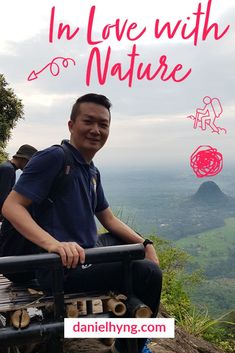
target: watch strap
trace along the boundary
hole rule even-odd
[[[153,243],[154,242],[149,239],[145,239],[143,243],[144,247],[145,247],[149,244],[151,244],[152,246]]]

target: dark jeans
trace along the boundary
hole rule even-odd
[[[98,264],[83,266],[79,266],[75,269],[64,269],[64,286],[65,292],[75,292],[98,291],[106,292],[109,290],[117,290],[122,292],[124,286],[123,279],[123,267],[121,263],[107,263],[103,264]],[[156,316],[159,306],[162,282],[162,276],[161,271],[156,264],[148,260],[138,260],[132,262],[132,267],[133,289],[134,295],[151,308],[154,317]],[[124,244],[117,238],[108,233],[99,236],[96,246],[98,247],[105,246],[112,246]],[[48,271],[41,271],[38,275],[39,282],[44,290],[50,290],[52,281],[50,272]],[[146,339],[138,339],[139,351],[140,353],[145,343]],[[128,349],[124,348],[127,340],[119,339],[121,342],[120,346],[123,346],[121,353],[126,353]]]

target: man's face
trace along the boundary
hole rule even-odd
[[[85,156],[91,154],[95,154],[98,150],[102,148],[105,143],[107,139],[109,134],[110,118],[108,109],[101,105],[93,103],[88,102],[80,103],[79,113],[75,121],[70,120],[68,124],[71,135],[71,143]]]
[[[20,158],[19,169],[23,170],[29,161],[28,160],[24,158]]]

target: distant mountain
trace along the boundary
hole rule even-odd
[[[203,183],[202,183],[197,191],[191,198],[191,200],[197,203],[202,203],[204,204],[217,206],[221,205],[225,205],[229,202],[230,198],[225,194],[224,194],[216,183],[212,181],[207,181]]]
[[[163,209],[161,215],[158,215],[157,221],[158,231],[158,235],[171,239],[176,240],[190,235],[197,234],[204,231],[224,226],[226,218],[235,217],[235,198],[227,195],[223,193],[217,184],[212,181],[208,181],[202,183],[195,193],[190,196],[186,199],[182,199],[172,200],[168,207]]]

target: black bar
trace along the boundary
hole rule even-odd
[[[144,246],[141,244],[130,244],[126,245],[122,245],[102,247],[87,249],[85,249],[85,253],[86,257],[85,263],[87,264],[115,262],[120,262],[127,259],[131,261],[139,259],[143,259],[145,255]],[[14,256],[4,257],[0,258],[0,272],[7,273],[26,271],[31,271],[34,269],[41,267],[48,267],[52,265],[60,267],[61,263],[60,258],[58,254],[54,254],[44,253],[45,254],[28,255]]]
[[[38,324],[31,323],[28,328],[20,329],[16,329],[11,327],[1,328],[0,333],[0,340],[1,346],[7,346],[21,344],[25,344],[31,341],[36,341],[40,336],[41,338],[46,336],[51,335],[63,334],[64,326],[64,322],[52,322],[54,323]]]
[[[132,277],[131,266],[132,265],[131,261],[128,260],[130,259],[125,259],[122,264],[123,270],[124,288],[124,289],[126,296],[128,296],[132,295],[133,289]]]
[[[140,244],[127,244],[129,245],[124,245],[110,246],[102,247],[87,249],[85,250],[85,254],[86,256],[85,261],[87,264],[92,263],[92,264],[97,263],[120,262],[121,262],[128,259],[130,261],[140,259],[144,259],[145,255],[144,245]]]
[[[37,268],[44,267],[49,267],[53,265],[58,266],[58,268],[61,264],[61,261],[59,255],[55,254],[43,253],[45,254],[27,255],[14,256],[4,257],[0,258],[0,272],[7,273],[12,273],[26,271],[31,271]]]
[[[54,317],[55,321],[63,321],[65,313],[64,300],[64,295],[63,276],[63,269],[61,265],[60,267],[56,267],[52,268],[52,292],[54,299]]]

